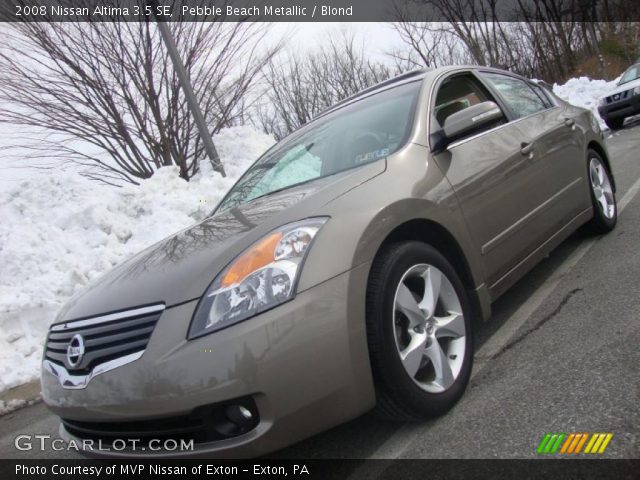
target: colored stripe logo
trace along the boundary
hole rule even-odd
[[[612,433],[548,433],[544,435],[537,448],[537,454],[577,454],[581,453],[588,454],[600,454],[604,453],[613,436]]]

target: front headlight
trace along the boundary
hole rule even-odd
[[[304,261],[316,234],[328,219],[327,217],[317,217],[286,225],[268,234],[241,254],[216,277],[199,302],[192,320],[188,337],[190,339],[214,332],[249,318],[294,298],[298,280]]]
[[[598,99],[597,104],[599,106],[604,106],[606,103],[606,97],[601,97],[603,98]]]
[[[633,92],[634,97],[636,95],[640,95],[640,86],[636,87],[634,87]]]

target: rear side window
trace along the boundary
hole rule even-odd
[[[547,107],[542,99],[531,87],[528,83],[517,78],[501,74],[484,72],[482,75],[498,92],[508,107],[512,112],[516,118],[520,118],[537,113],[546,109]]]

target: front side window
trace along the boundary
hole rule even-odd
[[[431,141],[433,145],[437,145],[443,140],[442,131],[446,120],[453,114],[480,103],[489,101],[495,102],[494,98],[482,84],[471,74],[466,73],[462,74],[456,74],[442,81],[438,88],[432,113]],[[504,114],[501,119],[489,124],[483,125],[469,132],[466,136],[472,136],[490,130],[506,121]]]
[[[498,92],[508,107],[517,118],[521,118],[545,110],[547,107],[544,102],[536,92],[531,88],[527,82],[517,78],[501,74],[484,72],[482,75]]]
[[[466,74],[450,77],[443,81],[438,90],[433,113],[438,124],[443,128],[446,118],[455,113],[482,102],[487,101],[493,101],[488,92],[470,75]]]
[[[259,197],[384,158],[400,148],[407,139],[412,126],[418,96],[422,81],[416,81],[371,95],[323,116],[290,135],[262,156],[241,178],[222,201],[217,211],[226,210]]]

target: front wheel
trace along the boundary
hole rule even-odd
[[[369,347],[377,397],[376,413],[382,417],[399,420],[418,420],[443,414],[455,404],[463,393],[469,380],[473,361],[472,314],[464,287],[455,270],[442,254],[429,245],[414,241],[389,245],[376,259],[372,267],[367,295],[367,327]]]
[[[588,224],[592,231],[599,234],[608,232],[614,229],[617,222],[617,204],[610,172],[602,158],[596,151],[588,150],[588,171],[592,204],[594,212],[594,216]]]

